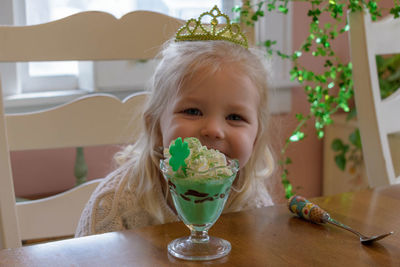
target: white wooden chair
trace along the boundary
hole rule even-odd
[[[400,176],[396,175],[394,170],[392,156],[389,145],[388,135],[400,132],[400,90],[398,90],[390,96],[382,100],[380,94],[380,90],[376,62],[376,55],[393,54],[400,53],[400,19],[394,19],[390,16],[378,22],[372,22],[368,13],[357,12],[349,14],[350,32],[351,60],[353,64],[353,74],[356,106],[359,126],[363,148],[363,152],[370,187],[400,183]]]
[[[16,203],[15,198],[9,152],[20,150],[119,144],[123,142],[123,132],[135,136],[140,130],[139,121],[143,103],[146,98],[146,93],[138,93],[121,101],[112,95],[100,94],[86,96],[64,105],[40,112],[18,115],[5,114],[2,96],[0,89],[0,248],[20,247],[22,240],[61,236],[73,235],[84,206],[99,180],[92,181],[58,195],[39,200]],[[151,59],[157,54],[161,45],[173,35],[183,22],[177,19],[153,12],[137,11],[118,19],[109,14],[101,12],[84,12],[53,22],[31,26],[0,26],[0,62],[79,60],[108,60]]]

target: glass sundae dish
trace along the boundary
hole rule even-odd
[[[230,243],[226,240],[208,235],[208,231],[211,227],[218,219],[223,209],[229,194],[231,186],[236,176],[239,167],[238,160],[226,160],[225,155],[215,150],[202,146],[199,140],[190,136],[183,141],[179,138],[172,142],[171,146],[164,150],[165,159],[160,161],[160,168],[168,184],[173,201],[179,217],[191,231],[191,235],[173,240],[168,246],[168,252],[175,257],[188,260],[208,260],[220,258],[228,254],[231,249]]]

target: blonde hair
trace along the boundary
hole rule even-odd
[[[143,113],[144,130],[137,141],[116,154],[115,158],[122,168],[127,168],[130,176],[130,187],[134,188],[135,194],[140,203],[147,211],[163,223],[161,204],[156,201],[156,193],[154,188],[159,182],[159,162],[162,156],[160,148],[162,137],[160,127],[160,118],[166,108],[182,88],[185,82],[198,72],[205,69],[210,75],[225,66],[233,65],[238,66],[241,73],[249,77],[259,90],[260,102],[258,109],[258,131],[253,152],[248,162],[241,170],[236,184],[240,189],[234,188],[225,207],[225,211],[235,211],[250,207],[272,204],[265,185],[265,180],[273,170],[274,162],[268,146],[267,125],[269,115],[267,102],[268,84],[268,74],[257,51],[249,50],[229,42],[221,41],[174,42],[173,40],[166,44],[161,53],[161,59],[153,76],[150,88],[151,93]]]

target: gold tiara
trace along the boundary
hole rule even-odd
[[[248,49],[248,42],[246,37],[241,31],[239,24],[235,23],[231,24],[228,16],[220,11],[216,5],[210,11],[202,13],[197,20],[193,18],[188,20],[184,26],[183,26],[177,31],[175,39],[176,42],[183,41],[196,41],[219,40],[223,40],[238,44]],[[201,23],[203,19],[207,19],[207,17],[212,19],[210,24]],[[226,23],[221,25],[218,21],[218,18],[223,18]]]

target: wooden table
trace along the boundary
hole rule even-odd
[[[190,262],[180,260],[168,255],[166,247],[169,242],[175,238],[187,235],[188,231],[182,223],[174,223],[138,229],[60,241],[0,251],[0,266],[145,266],[167,266],[171,265],[190,266],[208,265],[245,266],[400,266],[400,184],[392,187],[354,193],[347,193],[329,197],[316,198],[312,200],[330,213],[332,217],[366,234],[378,234],[395,230],[395,234],[369,246],[361,245],[358,238],[351,233],[329,225],[318,225],[301,220],[290,213],[285,205],[278,205],[271,207],[223,215],[209,233],[229,240],[232,245],[232,252],[227,256],[217,260],[205,262]]]

